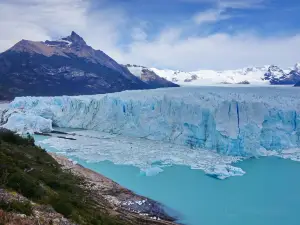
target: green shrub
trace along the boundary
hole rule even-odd
[[[18,201],[6,202],[2,200],[0,202],[0,209],[1,209],[7,212],[14,212],[27,215],[28,216],[32,215],[32,206],[30,202],[22,202]]]
[[[20,193],[26,197],[30,199],[39,200],[43,197],[45,193],[43,189],[36,179],[32,178],[33,177],[26,175],[28,174],[23,174],[19,172],[12,173],[8,180],[7,186]]]
[[[34,146],[34,138],[29,135],[28,134],[26,138],[24,138],[8,130],[2,128],[0,131],[0,139],[5,142],[14,144],[19,145],[27,145]]]
[[[62,199],[54,199],[54,202],[53,200],[52,205],[56,212],[60,213],[66,217],[68,218],[72,215],[73,209],[72,205],[69,202]]]

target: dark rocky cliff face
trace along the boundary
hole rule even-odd
[[[78,35],[74,32],[69,36],[57,41],[36,42],[23,40],[18,43],[10,49],[0,55],[0,99],[11,99],[17,96],[43,96],[66,95],[74,95],[95,94],[113,92],[135,89],[147,89],[152,87],[133,75],[125,68],[101,51],[95,50],[91,47]]]

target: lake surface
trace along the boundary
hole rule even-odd
[[[84,166],[108,177],[125,187],[137,193],[161,202],[169,208],[173,209],[172,213],[179,217],[179,222],[189,225],[295,225],[299,225],[300,195],[300,163],[275,157],[267,157],[265,158],[248,160],[235,164],[247,172],[243,177],[232,177],[226,180],[218,180],[206,175],[200,170],[193,170],[188,167],[182,166],[172,166],[164,168],[164,172],[157,175],[148,177],[141,174],[140,169],[133,166],[128,166],[116,165],[108,161],[95,163],[90,163],[76,158],[72,158]],[[46,145],[42,146],[52,152],[56,152],[57,150]],[[35,136],[36,142],[46,138],[39,136]]]

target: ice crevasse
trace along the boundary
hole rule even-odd
[[[249,88],[204,87],[200,88],[175,88],[140,91],[128,91],[117,93],[90,96],[34,97],[18,97],[10,105],[4,117],[7,122],[4,126],[10,129],[14,129],[16,119],[30,121],[30,116],[36,123],[24,127],[25,131],[44,131],[51,130],[53,126],[94,130],[161,141],[188,146],[192,148],[202,148],[214,150],[222,154],[240,156],[252,156],[259,155],[261,151],[272,150],[280,152],[281,150],[300,147],[300,93],[292,88]]]

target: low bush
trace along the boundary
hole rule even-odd
[[[28,216],[32,215],[32,206],[30,202],[23,202],[17,201],[5,202],[4,200],[0,200],[0,209],[1,209],[8,212],[14,212],[27,215]]]

